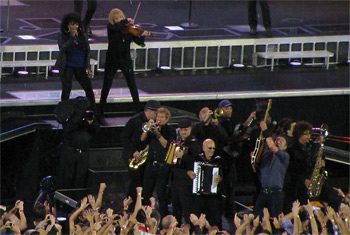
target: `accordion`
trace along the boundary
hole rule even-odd
[[[196,175],[196,177],[193,181],[192,193],[195,194],[217,194],[218,189],[217,187],[217,183],[214,182],[214,180],[219,174],[219,167],[210,164],[206,164],[203,162],[195,162],[194,165],[194,171]]]

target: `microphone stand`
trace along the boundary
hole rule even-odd
[[[191,22],[191,18],[192,6],[192,0],[190,0],[189,3],[190,4],[189,7],[189,18],[188,22],[180,24],[181,27],[186,28],[198,28],[199,26],[200,25]]]

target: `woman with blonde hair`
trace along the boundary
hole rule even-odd
[[[115,8],[110,11],[109,18],[109,22],[107,26],[108,38],[108,47],[106,55],[106,59],[104,81],[101,93],[100,102],[100,111],[102,116],[103,114],[110,88],[111,88],[114,76],[117,70],[120,68],[125,77],[137,112],[141,110],[139,102],[139,96],[134,76],[132,61],[130,54],[130,45],[132,41],[139,45],[144,46],[145,36],[149,36],[152,34],[148,31],[143,31],[138,37],[128,31],[128,28],[134,24],[134,20],[130,18],[126,18],[122,10]]]

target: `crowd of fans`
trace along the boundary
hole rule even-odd
[[[106,183],[101,183],[96,200],[93,195],[88,195],[82,199],[75,210],[70,214],[68,219],[69,223],[68,229],[57,220],[55,208],[50,206],[47,202],[35,205],[33,213],[33,218],[27,218],[24,212],[24,202],[19,200],[17,201],[12,209],[7,210],[5,206],[1,206],[0,234],[7,234],[82,234],[211,234],[229,234],[226,230],[221,230],[216,226],[211,226],[207,220],[205,214],[201,214],[199,217],[194,214],[190,214],[190,224],[183,224],[179,221],[171,214],[166,216],[161,220],[160,214],[156,208],[156,201],[154,197],[150,198],[151,206],[146,206],[142,205],[142,187],[136,188],[136,202],[133,211],[128,210],[129,206],[132,202],[131,196],[123,200],[123,210],[118,210],[115,208],[105,208],[103,201],[103,194],[106,187]],[[236,213],[233,220],[235,228],[235,234],[349,234],[350,228],[350,194],[345,195],[340,189],[336,189],[344,199],[337,212],[332,207],[314,208],[310,202],[306,205],[301,205],[298,200],[294,202],[290,213],[285,215],[282,213],[277,217],[272,218],[267,208],[263,209],[263,217],[256,217],[252,214],[246,214],[240,215]]]

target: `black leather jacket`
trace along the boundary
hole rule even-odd
[[[63,33],[65,34],[61,33],[59,36],[58,41],[59,50],[59,55],[56,62],[55,67],[60,71],[60,75],[63,75],[64,73],[67,61],[67,54],[71,49],[72,43],[74,43],[74,37],[73,37],[68,33],[69,34]],[[85,56],[84,60],[85,58],[84,68],[89,68],[90,66],[90,48],[88,40],[88,37],[85,32],[81,31],[78,36],[77,40],[82,44],[83,49]]]

